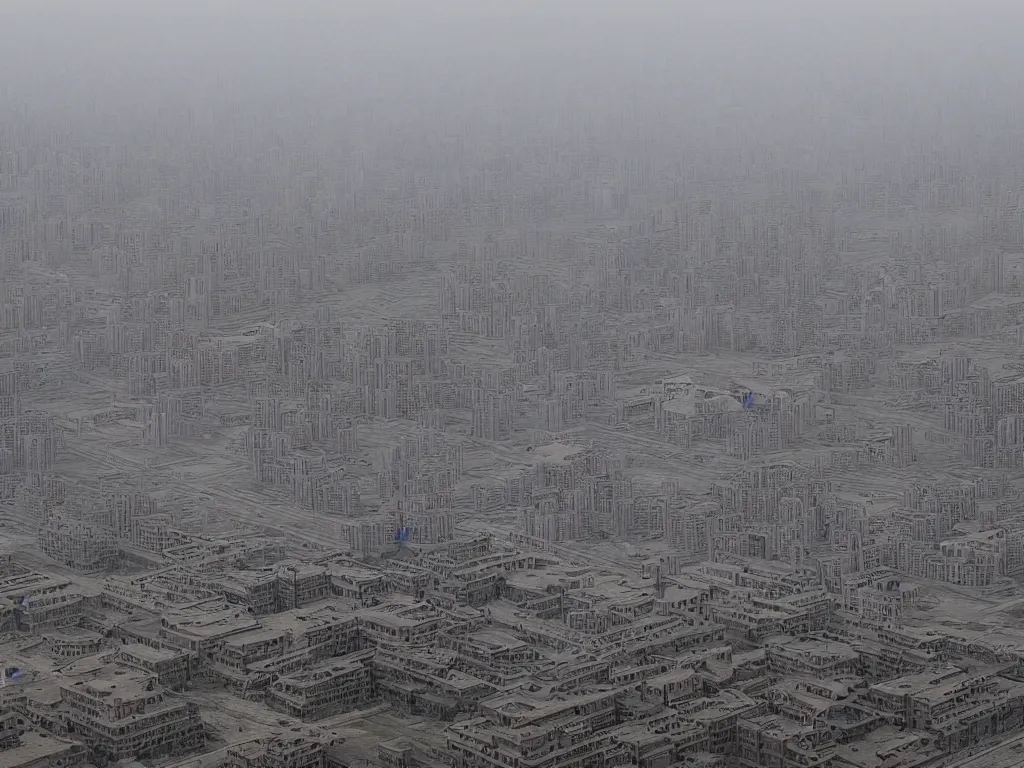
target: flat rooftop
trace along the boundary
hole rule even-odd
[[[17,746],[6,749],[0,752],[0,768],[16,768],[20,766],[41,764],[48,759],[57,766],[56,758],[74,753],[84,753],[85,749],[82,745],[37,731],[26,731],[21,736],[21,743]]]

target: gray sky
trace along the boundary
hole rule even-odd
[[[1018,37],[1024,23],[1023,3],[956,0],[868,0],[824,2],[805,0],[636,0],[630,3],[574,0],[372,0],[183,0],[176,2],[109,0],[6,0],[6,44],[0,52],[0,86],[33,92],[36,98],[69,99],[84,88],[107,94],[110,103],[129,101],[143,88],[151,99],[161,90],[195,91],[204,83],[224,82],[255,92],[331,93],[335,86],[423,96],[425,90],[446,88],[455,79],[478,79],[495,90],[573,86],[593,94],[692,82],[713,88],[798,93],[810,88],[930,94],[985,86],[1024,68]]]

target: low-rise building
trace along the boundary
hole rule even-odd
[[[304,721],[315,721],[332,714],[350,711],[371,702],[375,697],[376,689],[371,662],[374,653],[364,651],[342,657],[303,671],[280,677],[270,685],[263,700],[270,708]]]
[[[204,743],[205,735],[197,704],[168,698],[154,676],[117,667],[105,667],[93,679],[69,680],[61,684],[60,688],[70,727],[76,736],[84,741],[93,755],[99,758],[117,760],[129,757],[148,758],[177,754],[194,750]]]
[[[859,656],[852,646],[834,640],[830,641],[811,636],[805,639],[780,638],[776,641],[766,643],[765,656],[768,669],[771,674],[808,676],[818,679],[829,679],[857,673],[859,665]]]
[[[172,648],[157,648],[137,643],[121,645],[117,650],[115,660],[119,664],[153,675],[161,686],[170,690],[182,690],[187,686],[191,678],[193,662],[189,654]]]

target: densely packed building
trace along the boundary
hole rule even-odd
[[[349,65],[313,66],[296,50],[287,67],[305,84],[243,73],[201,71],[177,91],[130,65],[35,87],[46,67],[28,67],[0,92],[13,105],[0,122],[0,767],[57,768],[157,765],[167,768],[980,768],[1020,764],[1024,723],[1024,513],[1024,178],[1019,109],[997,97],[1001,82],[943,87],[941,95],[871,91],[873,79],[816,65],[747,88],[706,65],[630,68],[616,44],[544,64],[490,45],[486,63],[452,65],[443,92],[426,57],[412,64],[380,42],[383,28],[365,37],[391,59],[364,96],[340,96],[315,73],[364,70],[371,51],[325,40]],[[256,10],[197,53],[252,33]],[[661,48],[690,56],[699,41],[670,39]],[[407,93],[394,83],[390,67],[406,68]],[[276,24],[268,52],[291,32]]]

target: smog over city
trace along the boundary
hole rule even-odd
[[[0,24],[0,768],[1021,768],[1024,757],[1024,6],[1007,1],[584,0],[3,0]]]

